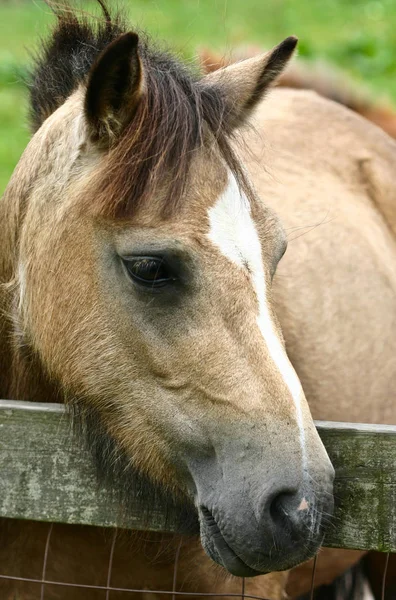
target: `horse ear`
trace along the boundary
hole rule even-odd
[[[123,129],[132,119],[140,102],[143,91],[143,71],[138,49],[138,38],[137,34],[130,32],[118,37],[104,49],[91,69],[88,78],[85,100],[85,115],[91,130],[92,138],[97,141],[103,141],[109,143],[120,134]]]
[[[243,124],[251,111],[263,98],[265,94],[282,72],[291,58],[298,42],[297,37],[291,36],[286,39],[267,53],[239,62],[215,71],[204,77],[203,82],[210,86],[221,87],[229,106],[229,124],[231,128],[237,127]]]

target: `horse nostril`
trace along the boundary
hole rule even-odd
[[[281,537],[287,536],[291,540],[297,541],[306,535],[309,528],[310,521],[312,514],[310,502],[300,491],[282,491],[271,500],[269,508],[269,514],[274,528]]]
[[[269,510],[270,515],[273,522],[278,525],[283,525],[288,522],[295,512],[297,507],[296,498],[296,492],[292,491],[283,491],[273,497],[270,503]]]

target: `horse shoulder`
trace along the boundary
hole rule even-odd
[[[316,173],[334,172],[343,183],[363,189],[367,197],[384,219],[392,234],[396,236],[396,179],[394,175],[396,160],[396,141],[374,124],[355,112],[310,90],[275,89],[259,107],[254,125],[255,134],[249,134],[253,144],[253,152],[262,152],[264,148],[267,155],[274,149],[293,161],[294,165],[290,163],[290,170],[299,165],[314,165]]]

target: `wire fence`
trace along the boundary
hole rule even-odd
[[[241,589],[240,593],[196,592],[189,592],[177,591],[177,580],[179,560],[182,544],[181,540],[176,551],[173,572],[173,581],[172,590],[139,589],[116,587],[111,586],[114,553],[117,539],[117,529],[114,530],[110,549],[107,573],[107,581],[105,586],[73,583],[54,581],[46,579],[47,565],[51,539],[54,524],[50,523],[47,535],[43,558],[42,574],[40,579],[12,576],[0,574],[0,580],[32,583],[41,585],[39,598],[36,600],[45,600],[45,596],[46,586],[50,585],[73,589],[74,588],[92,590],[98,590],[106,593],[105,599],[110,600],[110,592],[119,592],[139,594],[160,594],[166,596],[171,596],[172,600],[176,600],[177,597],[184,597],[239,598],[242,600],[270,600],[262,596],[247,594],[245,592],[245,578],[241,578]],[[382,576],[381,593],[381,600],[386,600],[386,583],[390,553],[387,553]],[[311,583],[311,589],[309,595],[309,600],[314,600],[316,595],[315,590],[315,578],[317,566],[319,558],[316,555],[313,564]]]

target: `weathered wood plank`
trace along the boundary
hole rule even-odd
[[[373,549],[396,552],[396,426],[358,425],[343,423],[318,422],[317,426],[336,471],[335,494],[336,508],[332,526],[326,538],[326,546],[362,549]]]
[[[160,510],[153,512],[149,525],[141,519],[142,509],[137,500],[129,509],[128,516],[120,515],[118,502],[109,489],[98,486],[92,459],[71,434],[69,419],[62,405],[6,401],[0,401],[0,516],[13,518],[97,525],[109,527],[120,525],[134,529],[168,530],[172,528],[172,519]],[[362,549],[373,549],[396,552],[396,427],[340,423],[318,422],[317,427],[336,469],[335,495],[336,507],[334,519],[326,538],[326,546]]]
[[[96,472],[89,452],[76,439],[71,430],[70,419],[62,405],[7,401],[0,401],[0,516],[41,521],[96,525],[108,527],[120,525],[134,529],[142,529],[142,510],[138,504],[131,506],[127,517],[121,513],[117,496],[97,482]],[[150,526],[151,530],[164,530],[168,524],[163,512],[152,512]]]

